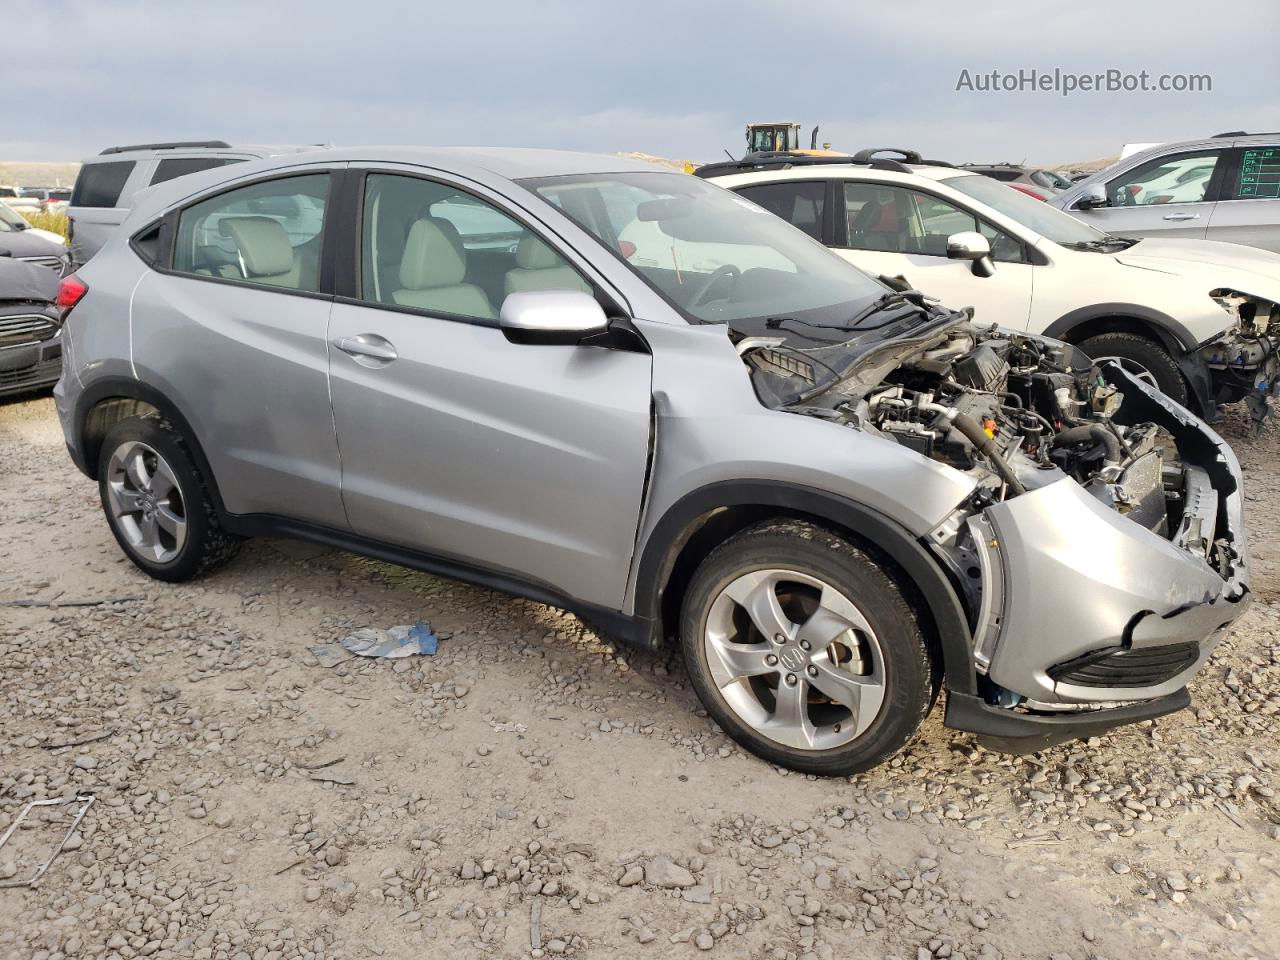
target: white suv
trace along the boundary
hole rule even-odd
[[[145,189],[179,177],[234,163],[313,150],[316,146],[264,145],[233,145],[220,140],[136,144],[110,147],[83,161],[66,210],[68,217],[68,236],[72,262],[77,267],[88,261],[102,246],[130,211],[136,194]]]
[[[1184,239],[1123,239],[1110,236],[995,180],[903,151],[876,149],[847,158],[793,158],[715,163],[696,172],[786,219],[864,270],[888,277],[902,277],[911,286],[952,306],[972,305],[976,320],[1071,341],[1098,359],[1114,359],[1212,421],[1218,405],[1248,398],[1256,420],[1261,421],[1280,378],[1277,345],[1280,339],[1280,255],[1234,244]],[[686,241],[683,258],[716,258],[716,252]]]

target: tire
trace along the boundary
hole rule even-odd
[[[241,540],[221,529],[210,491],[174,425],[161,417],[131,417],[114,424],[107,432],[100,451],[98,466],[100,496],[107,521],[115,538],[129,559],[152,578],[178,583],[202,575],[229,561],[238,551]]]
[[[828,531],[807,523],[789,520],[766,522],[741,532],[715,548],[695,570],[682,605],[680,641],[689,676],[704,706],[729,737],[764,760],[803,773],[841,777],[873,767],[899,751],[916,733],[935,700],[940,675],[913,610],[901,588],[871,556]],[[779,644],[778,633],[766,639],[759,623],[777,622],[790,633]]]
[[[1131,364],[1142,368],[1148,372],[1158,389],[1175,402],[1185,406],[1189,396],[1186,382],[1176,361],[1157,341],[1141,335],[1126,333],[1108,333],[1091,337],[1079,343],[1078,347],[1092,359],[1115,358],[1132,373],[1136,373]]]

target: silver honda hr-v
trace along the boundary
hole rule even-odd
[[[129,559],[158,580],[184,581],[232,558],[243,536],[291,534],[565,607],[604,632],[645,648],[679,643],[693,686],[720,727],[756,755],[800,771],[842,775],[878,764],[909,741],[945,687],[947,724],[1007,750],[1032,750],[1187,706],[1186,686],[1249,599],[1241,474],[1230,447],[1200,420],[1112,364],[1098,369],[1073,348],[940,306],[899,282],[867,276],[779,218],[708,182],[614,157],[546,151],[364,148],[252,161],[171,181],[140,197],[126,223],[88,265],[62,282],[65,366],[55,397],[71,458],[99,487],[108,525]]]

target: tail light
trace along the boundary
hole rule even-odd
[[[59,308],[64,319],[70,312],[83,298],[88,290],[88,286],[73,273],[62,278],[53,304]]]

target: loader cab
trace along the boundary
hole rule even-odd
[[[790,152],[799,150],[800,125],[795,123],[760,123],[748,125],[746,129],[747,153],[777,152]]]

